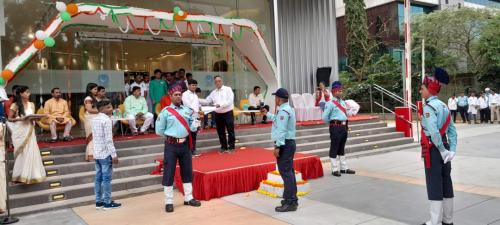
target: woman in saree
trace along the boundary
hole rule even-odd
[[[85,159],[88,161],[93,161],[93,149],[92,134],[91,121],[98,113],[96,106],[99,99],[97,95],[98,93],[98,85],[94,83],[88,83],[86,90],[86,98],[84,99],[85,117],[84,125],[86,138],[86,150]]]
[[[19,86],[16,91],[13,104],[10,107],[10,111],[7,125],[11,132],[11,136],[14,149],[15,160],[12,175],[12,181],[16,183],[32,184],[44,181],[46,177],[46,172],[43,164],[36,137],[34,127],[34,119],[38,117],[29,117],[36,113],[34,103],[29,101],[30,94],[28,86]]]

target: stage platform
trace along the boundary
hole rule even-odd
[[[193,194],[196,199],[203,200],[208,200],[233,194],[257,190],[261,181],[266,179],[268,173],[276,169],[276,159],[273,154],[273,151],[260,148],[247,148],[245,149],[239,149],[233,153],[228,153],[220,154],[215,151],[212,151],[199,157],[193,158]],[[296,153],[294,159],[294,170],[301,172],[305,180],[323,177],[323,170],[320,158],[318,156],[300,153]],[[175,184],[180,191],[183,191],[179,168],[176,169]],[[162,159],[158,159],[159,167],[155,169],[152,174],[162,174],[159,170],[162,165]]]

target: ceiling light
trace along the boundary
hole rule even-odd
[[[32,33],[28,34],[28,37],[31,39],[35,38],[34,37],[34,35],[35,34]]]
[[[127,55],[130,53],[126,52],[123,54]]]

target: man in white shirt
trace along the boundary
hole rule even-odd
[[[200,99],[196,93],[197,85],[197,81],[195,80],[188,80],[188,90],[182,93],[182,101],[183,105],[193,110],[193,120],[198,120],[201,103],[206,104],[206,100]],[[192,139],[193,145],[192,143],[193,148],[191,149],[192,153],[192,156],[196,156],[195,157],[200,155],[196,150],[196,143],[197,131],[195,132],[191,132]]]
[[[486,93],[481,93],[481,94],[478,100],[479,104],[480,114],[480,122],[483,123],[488,123],[488,115],[489,107],[488,100],[485,94]]]
[[[491,116],[490,114],[490,119],[491,123],[494,123],[495,119],[495,114],[496,116],[496,120],[500,125],[500,95],[496,93],[492,90],[490,90],[491,95],[489,103],[490,110]]]
[[[223,82],[221,77],[217,75],[214,78],[214,82],[216,89],[212,91],[208,97],[206,98],[207,102],[212,104],[216,107],[215,112],[215,118],[217,131],[219,139],[221,146],[219,153],[223,153],[227,152],[230,153],[235,150],[234,116],[233,114],[234,102],[234,94],[231,88],[223,85]],[[228,135],[228,139],[226,139],[226,128]]]
[[[262,108],[266,108],[268,112],[269,111],[269,107],[268,105],[264,105],[264,100],[262,94],[260,94],[261,89],[259,86],[255,86],[253,90],[253,93],[250,94],[248,98],[249,102],[249,106],[248,109],[251,110],[259,110]],[[251,113],[251,122],[253,126],[255,123],[256,117],[255,113]],[[262,123],[265,124],[267,123],[267,116],[265,115],[263,115]]]
[[[469,109],[468,107],[469,119],[469,123],[470,125],[472,119],[475,122],[473,123],[478,124],[477,119],[477,115],[476,117],[479,108],[479,104],[478,99],[475,95],[475,92],[472,92],[470,98],[469,96],[468,101]]]
[[[454,123],[456,123],[456,116],[458,107],[457,103],[457,99],[455,94],[453,94],[453,95],[448,101],[448,107],[451,113],[453,120]]]
[[[132,93],[132,89],[137,86],[138,87],[140,88],[141,92],[141,96],[146,98],[145,93],[146,86],[143,80],[143,75],[141,74],[136,74],[134,78],[134,84],[133,82],[130,86],[131,93]]]

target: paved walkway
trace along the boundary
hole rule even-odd
[[[358,171],[357,175],[345,175],[339,178],[329,175],[329,163],[324,163],[325,177],[310,181],[313,192],[300,199],[300,207],[296,213],[274,213],[274,207],[279,204],[279,199],[275,199],[253,192],[238,194],[204,202],[201,208],[182,207],[182,198],[178,192],[175,200],[177,205],[173,214],[164,213],[162,192],[122,200],[123,208],[110,211],[96,211],[92,205],[22,217],[20,224],[48,224],[55,225],[72,224],[94,224],[119,225],[148,224],[193,224],[197,223],[210,224],[372,224],[420,224],[428,218],[428,203],[426,199],[423,164],[419,156],[419,149],[406,150],[349,159],[350,167]],[[455,224],[464,225],[485,225],[489,224],[500,225],[500,125],[470,125],[458,124],[459,143],[456,157],[452,164],[452,175],[455,187]]]

